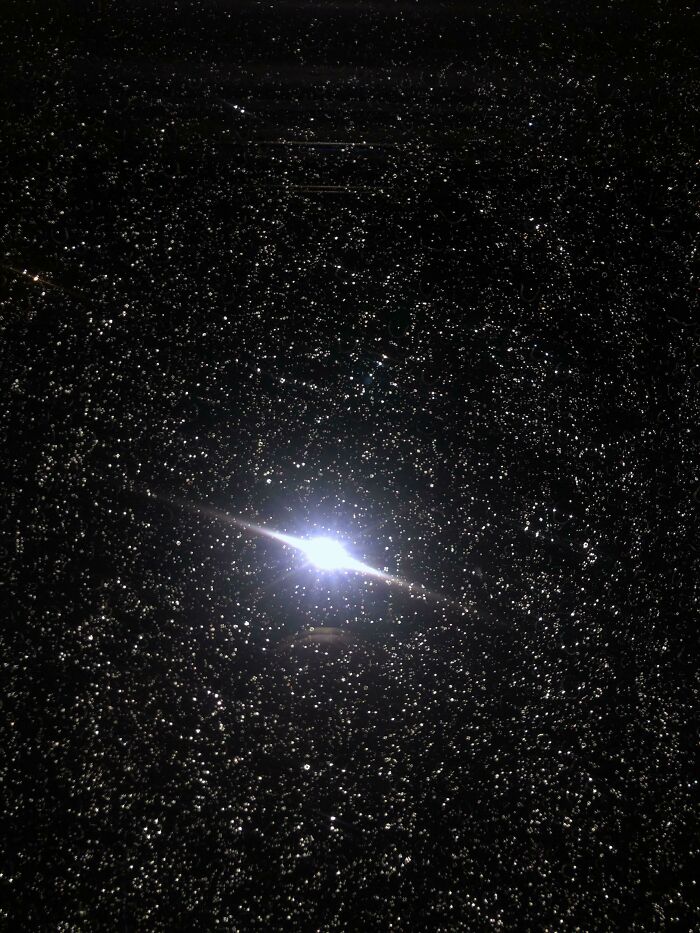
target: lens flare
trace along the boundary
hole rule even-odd
[[[352,564],[353,560],[340,542],[326,536],[319,536],[303,542],[300,547],[311,563],[321,570],[328,570],[347,569]]]
[[[269,527],[258,525],[203,504],[198,505],[181,499],[162,500],[199,515],[236,526],[248,533],[274,540],[303,554],[310,565],[321,571],[350,571],[382,581],[389,585],[404,588],[420,598],[436,600],[466,611],[463,606],[441,593],[427,589],[423,584],[417,584],[369,565],[353,557],[339,540],[326,536],[302,537],[286,534]],[[161,499],[158,495],[148,492],[149,497]]]

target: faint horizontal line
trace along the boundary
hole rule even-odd
[[[290,185],[291,191],[384,191],[384,188],[371,188],[366,185]]]
[[[317,147],[325,147],[348,148],[352,147],[365,148],[398,148],[398,144],[390,143],[370,143],[356,142],[322,141],[286,140],[250,140],[247,144],[262,146],[267,145]]]

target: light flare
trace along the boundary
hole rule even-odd
[[[301,537],[287,534],[268,527],[255,524],[206,505],[196,505],[181,499],[176,499],[173,503],[192,512],[236,526],[250,533],[277,541],[304,554],[310,564],[323,571],[349,571],[380,580],[390,585],[404,588],[417,595],[453,605],[458,605],[443,594],[428,589],[422,584],[416,584],[373,567],[353,557],[341,542],[328,536]]]

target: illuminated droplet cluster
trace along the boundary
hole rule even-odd
[[[693,281],[691,29],[669,3],[640,14],[622,6],[363,2],[105,3],[55,13],[28,3],[9,11],[0,41],[5,79],[0,316],[4,492],[2,564],[2,925],[12,930],[449,931],[697,929],[697,677],[700,341]],[[338,539],[359,562],[426,589],[389,587],[385,580],[305,560],[279,540],[252,535],[223,514],[300,537]]]

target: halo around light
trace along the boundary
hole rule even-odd
[[[321,570],[334,570],[348,568],[355,563],[340,542],[331,538],[323,536],[318,536],[303,542],[301,546],[309,561]]]
[[[417,592],[424,599],[428,597],[465,609],[461,605],[451,600],[443,594],[429,590],[422,584],[415,584],[407,580],[366,564],[352,556],[338,540],[324,536],[316,536],[312,538],[303,538],[283,533],[272,528],[258,525],[203,504],[199,505],[178,499],[163,499],[168,503],[175,504],[199,514],[234,525],[251,534],[263,536],[274,540],[304,553],[308,561],[320,570],[344,570],[351,571],[383,581],[388,584]]]

